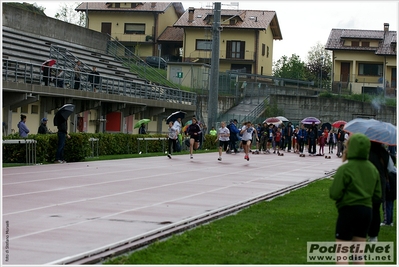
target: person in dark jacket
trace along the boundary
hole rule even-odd
[[[142,123],[139,129],[139,134],[147,134],[146,130],[145,129],[145,125],[146,124]]]
[[[368,234],[370,242],[378,242],[378,236],[380,229],[381,217],[380,210],[381,204],[385,201],[386,193],[386,182],[388,173],[387,169],[389,160],[389,154],[387,150],[379,143],[371,141],[371,144],[369,156],[369,160],[377,169],[379,173],[380,181],[382,192],[381,198],[373,202],[373,216],[372,220]]]
[[[47,123],[48,119],[46,118],[42,118],[41,123],[38,129],[38,134],[45,134],[49,133],[49,131],[47,127]]]
[[[92,70],[89,75],[88,79],[91,84],[93,92],[96,92],[97,88],[98,89],[100,81],[100,74],[95,66],[93,66]]]
[[[187,129],[187,135],[191,136],[190,137],[190,159],[193,159],[193,150],[197,150],[198,149],[200,140],[199,141],[201,130],[199,124],[198,126],[198,121],[197,119],[193,117],[192,120],[192,124],[189,125]]]
[[[230,140],[229,149],[229,153],[238,153],[238,149],[236,148],[236,144],[239,139],[238,138],[239,129],[237,128],[237,124],[238,122],[235,118],[234,120],[230,120],[230,124],[227,126],[225,126],[229,129],[230,133]]]
[[[301,154],[305,154],[303,153],[305,144],[307,140],[307,132],[305,128],[304,124],[301,124],[301,129],[299,130],[297,135],[299,147],[299,153]]]
[[[64,159],[64,150],[66,138],[70,138],[70,136],[67,132],[67,121],[63,121],[65,122],[60,122],[57,127],[58,129],[57,138],[58,136],[58,145],[56,155],[55,163],[66,163],[66,161]]]

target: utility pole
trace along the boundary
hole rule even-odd
[[[208,125],[209,130],[212,126],[216,128],[216,120],[218,116],[218,98],[219,76],[219,65],[220,43],[220,34],[221,28],[220,24],[221,18],[221,2],[215,2],[214,5],[213,15],[212,38],[212,45],[211,68],[209,88],[208,111]]]

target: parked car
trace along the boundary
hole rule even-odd
[[[155,56],[150,56],[146,58],[145,62],[152,67],[158,68],[159,65],[161,69],[166,69],[167,65],[167,63],[163,58]]]

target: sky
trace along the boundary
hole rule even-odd
[[[319,43],[325,45],[332,28],[372,30],[383,30],[384,23],[389,23],[389,30],[397,31],[398,27],[398,19],[399,1],[289,1],[281,0],[279,1],[237,1],[239,2],[221,1],[223,9],[237,9],[230,3],[238,3],[238,8],[242,10],[267,10],[276,12],[283,40],[274,40],[273,62],[285,55],[290,58],[292,54],[299,55],[302,61],[307,61],[308,52]],[[36,3],[40,6],[45,7],[45,11],[46,15],[53,17],[57,12],[64,2],[55,0],[43,2],[39,1],[24,1],[31,3]],[[186,11],[189,7],[202,8],[212,8],[212,2],[185,1],[181,1]],[[75,1],[64,1],[68,3],[79,3]]]

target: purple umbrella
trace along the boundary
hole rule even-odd
[[[316,124],[320,124],[321,122],[320,120],[314,117],[308,117],[304,119],[301,122],[301,123],[306,124],[311,124],[315,123]]]

